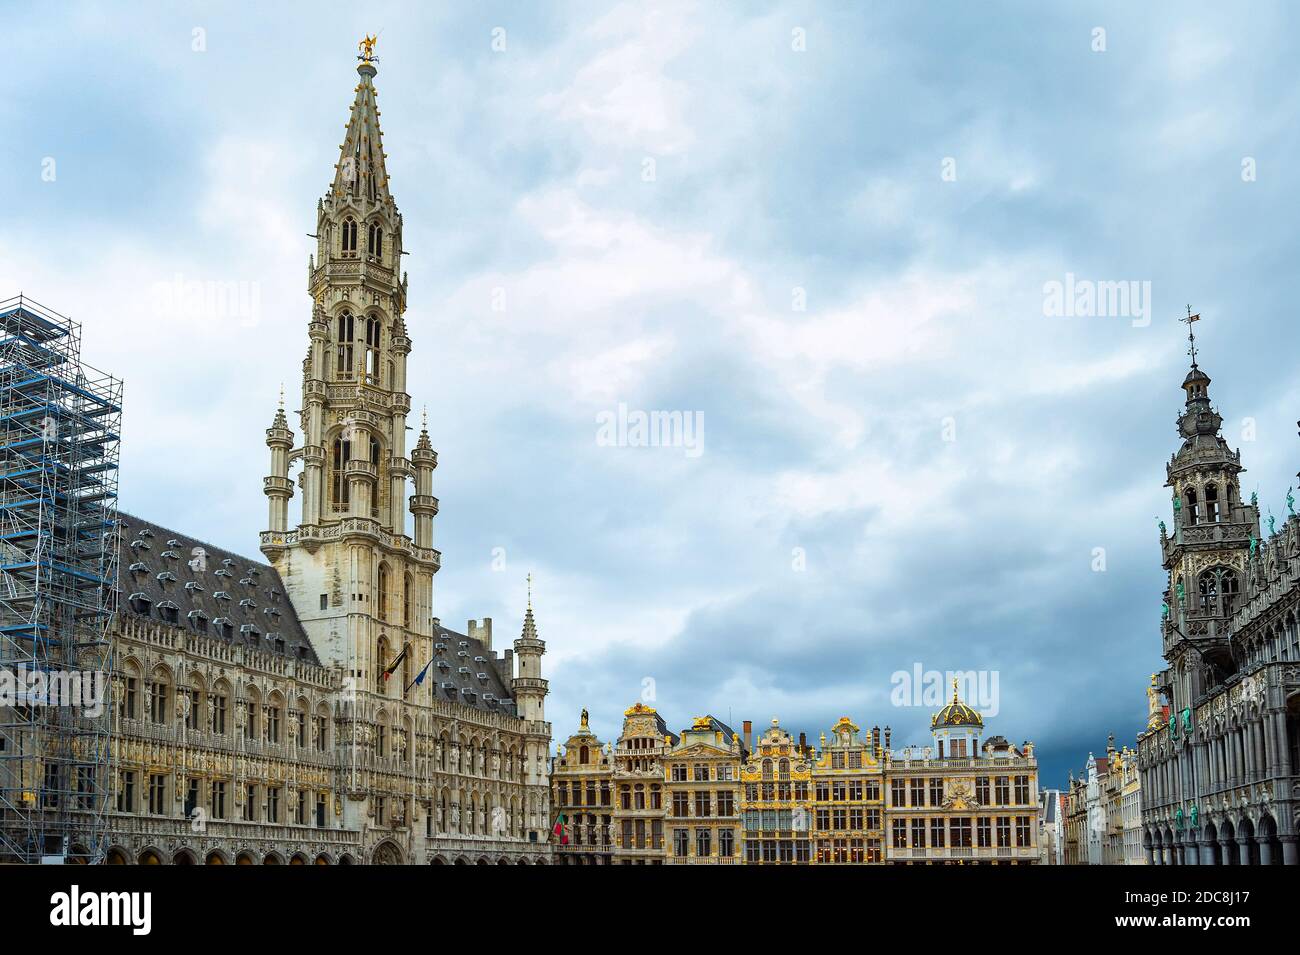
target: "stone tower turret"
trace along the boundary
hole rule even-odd
[[[1232,450],[1221,435],[1222,417],[1209,401],[1210,377],[1199,367],[1192,323],[1199,319],[1188,313],[1191,368],[1183,381],[1186,405],[1176,421],[1182,442],[1167,466],[1167,485],[1172,491],[1173,525],[1171,533],[1161,524],[1162,563],[1169,574],[1163,612],[1164,655],[1170,666],[1162,686],[1175,715],[1208,689],[1236,671],[1229,640],[1231,616],[1239,604],[1246,576],[1248,555],[1258,534],[1259,516],[1255,502],[1243,503],[1240,496],[1241,452]]]
[[[546,826],[549,819],[549,793],[547,767],[551,727],[545,720],[544,701],[548,691],[548,682],[541,677],[541,658],[545,652],[545,645],[538,635],[530,596],[520,637],[512,644],[518,672],[511,683],[519,717],[525,721],[525,744],[527,751],[525,783],[528,788],[528,828],[538,833],[537,838],[544,839]]]

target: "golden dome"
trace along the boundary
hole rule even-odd
[[[983,727],[983,721],[980,714],[959,699],[957,687],[957,679],[953,678],[953,694],[952,701],[932,717],[931,725],[932,729],[948,726],[970,726]]]

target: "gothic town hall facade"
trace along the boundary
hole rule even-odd
[[[281,407],[265,434],[271,465],[264,482],[270,517],[260,543],[265,562],[230,553],[131,515],[120,515],[120,582],[111,795],[106,828],[106,862],[129,864],[510,864],[548,862],[547,685],[539,670],[544,649],[529,606],[520,638],[499,648],[489,618],[455,633],[432,615],[432,584],[441,560],[433,545],[435,452],[425,428],[408,452],[406,280],[400,273],[403,221],[388,187],[375,87],[376,61],[366,53],[358,66],[359,81],[332,183],[317,208],[318,249],[309,266],[310,319],[297,435]],[[290,526],[296,462],[301,520]]]
[[[1173,509],[1172,529],[1161,522],[1160,543],[1167,582],[1162,611],[1162,650],[1168,668],[1152,677],[1150,727],[1138,740],[1143,848],[1149,865],[1263,865],[1300,863],[1296,834],[1300,824],[1300,524],[1290,491],[1281,528],[1270,513],[1263,535],[1256,495],[1241,499],[1241,451],[1231,449],[1220,431],[1224,420],[1209,399],[1210,378],[1198,365],[1193,337],[1191,367],[1184,380],[1185,406],[1177,421],[1181,443],[1166,468]]]

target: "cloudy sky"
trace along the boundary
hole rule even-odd
[[[1284,5],[1207,6],[1006,4],[993,13],[962,4],[552,4],[366,5],[7,6],[0,14],[6,46],[0,296],[21,291],[85,323],[85,358],[126,379],[122,507],[250,555],[266,522],[264,437],[282,381],[295,398],[310,306],[305,288],[316,202],[328,186],[352,95],[357,38],[380,31],[378,88],[393,191],[405,218],[414,407],[426,405],[439,458],[436,610],[447,624],[491,615],[503,640],[517,634],[531,570],[557,740],[569,735],[583,705],[606,738],[644,693],[677,729],[702,712],[818,734],[845,713],[864,726],[892,724],[895,742],[927,742],[929,706],[894,706],[890,676],[899,670],[995,670],[1000,692],[990,731],[1038,743],[1047,785],[1143,724],[1147,674],[1160,666],[1158,518],[1169,512],[1164,478],[1186,364],[1185,305],[1199,311],[1203,366],[1263,505],[1277,514],[1300,461],[1294,364],[1299,146],[1296,15]],[[703,416],[701,451],[599,442],[597,420],[620,407]],[[1135,282],[1136,296],[1120,314],[1054,315],[1045,286],[1074,282]],[[183,281],[246,283],[250,309],[233,317],[168,306],[166,288]]]

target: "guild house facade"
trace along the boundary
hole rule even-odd
[[[488,618],[453,631],[433,615],[433,581],[442,561],[433,539],[435,454],[426,426],[409,449],[407,358],[414,344],[404,319],[409,288],[400,268],[404,222],[390,191],[375,86],[377,62],[370,39],[363,46],[339,157],[316,211],[316,249],[307,269],[310,299],[296,428],[282,406],[265,432],[271,467],[262,484],[270,511],[259,560],[227,551],[135,515],[119,516],[120,608],[116,623],[111,775],[101,848],[70,845],[71,861],[154,864],[462,864],[549,862],[549,740],[540,639],[530,601],[519,637],[503,647]]]
[[[955,687],[952,701],[932,718],[933,746],[889,750],[890,728],[864,731],[844,716],[811,746],[803,733],[796,738],[776,720],[755,739],[748,719],[739,735],[713,716],[703,716],[675,734],[655,709],[639,702],[626,711],[619,739],[604,743],[591,732],[585,710],[577,732],[558,748],[551,765],[554,850],[560,864],[858,865],[863,864],[1037,864],[1040,860],[1040,804],[1037,768],[1032,743],[1014,747],[998,736],[983,740],[983,716],[960,701]]]
[[[1209,399],[1210,376],[1200,368],[1189,308],[1190,369],[1183,382],[1184,407],[1176,422],[1181,442],[1166,467],[1172,507],[1172,528],[1161,522],[1159,541],[1167,580],[1161,619],[1163,654],[1168,666],[1152,679],[1149,728],[1138,738],[1137,763],[1140,776],[1141,842],[1147,863],[1162,865],[1297,865],[1300,796],[1300,519],[1294,512],[1294,492],[1288,490],[1281,527],[1271,513],[1262,531],[1257,496],[1241,497],[1241,451],[1231,449],[1221,432],[1223,418]]]

